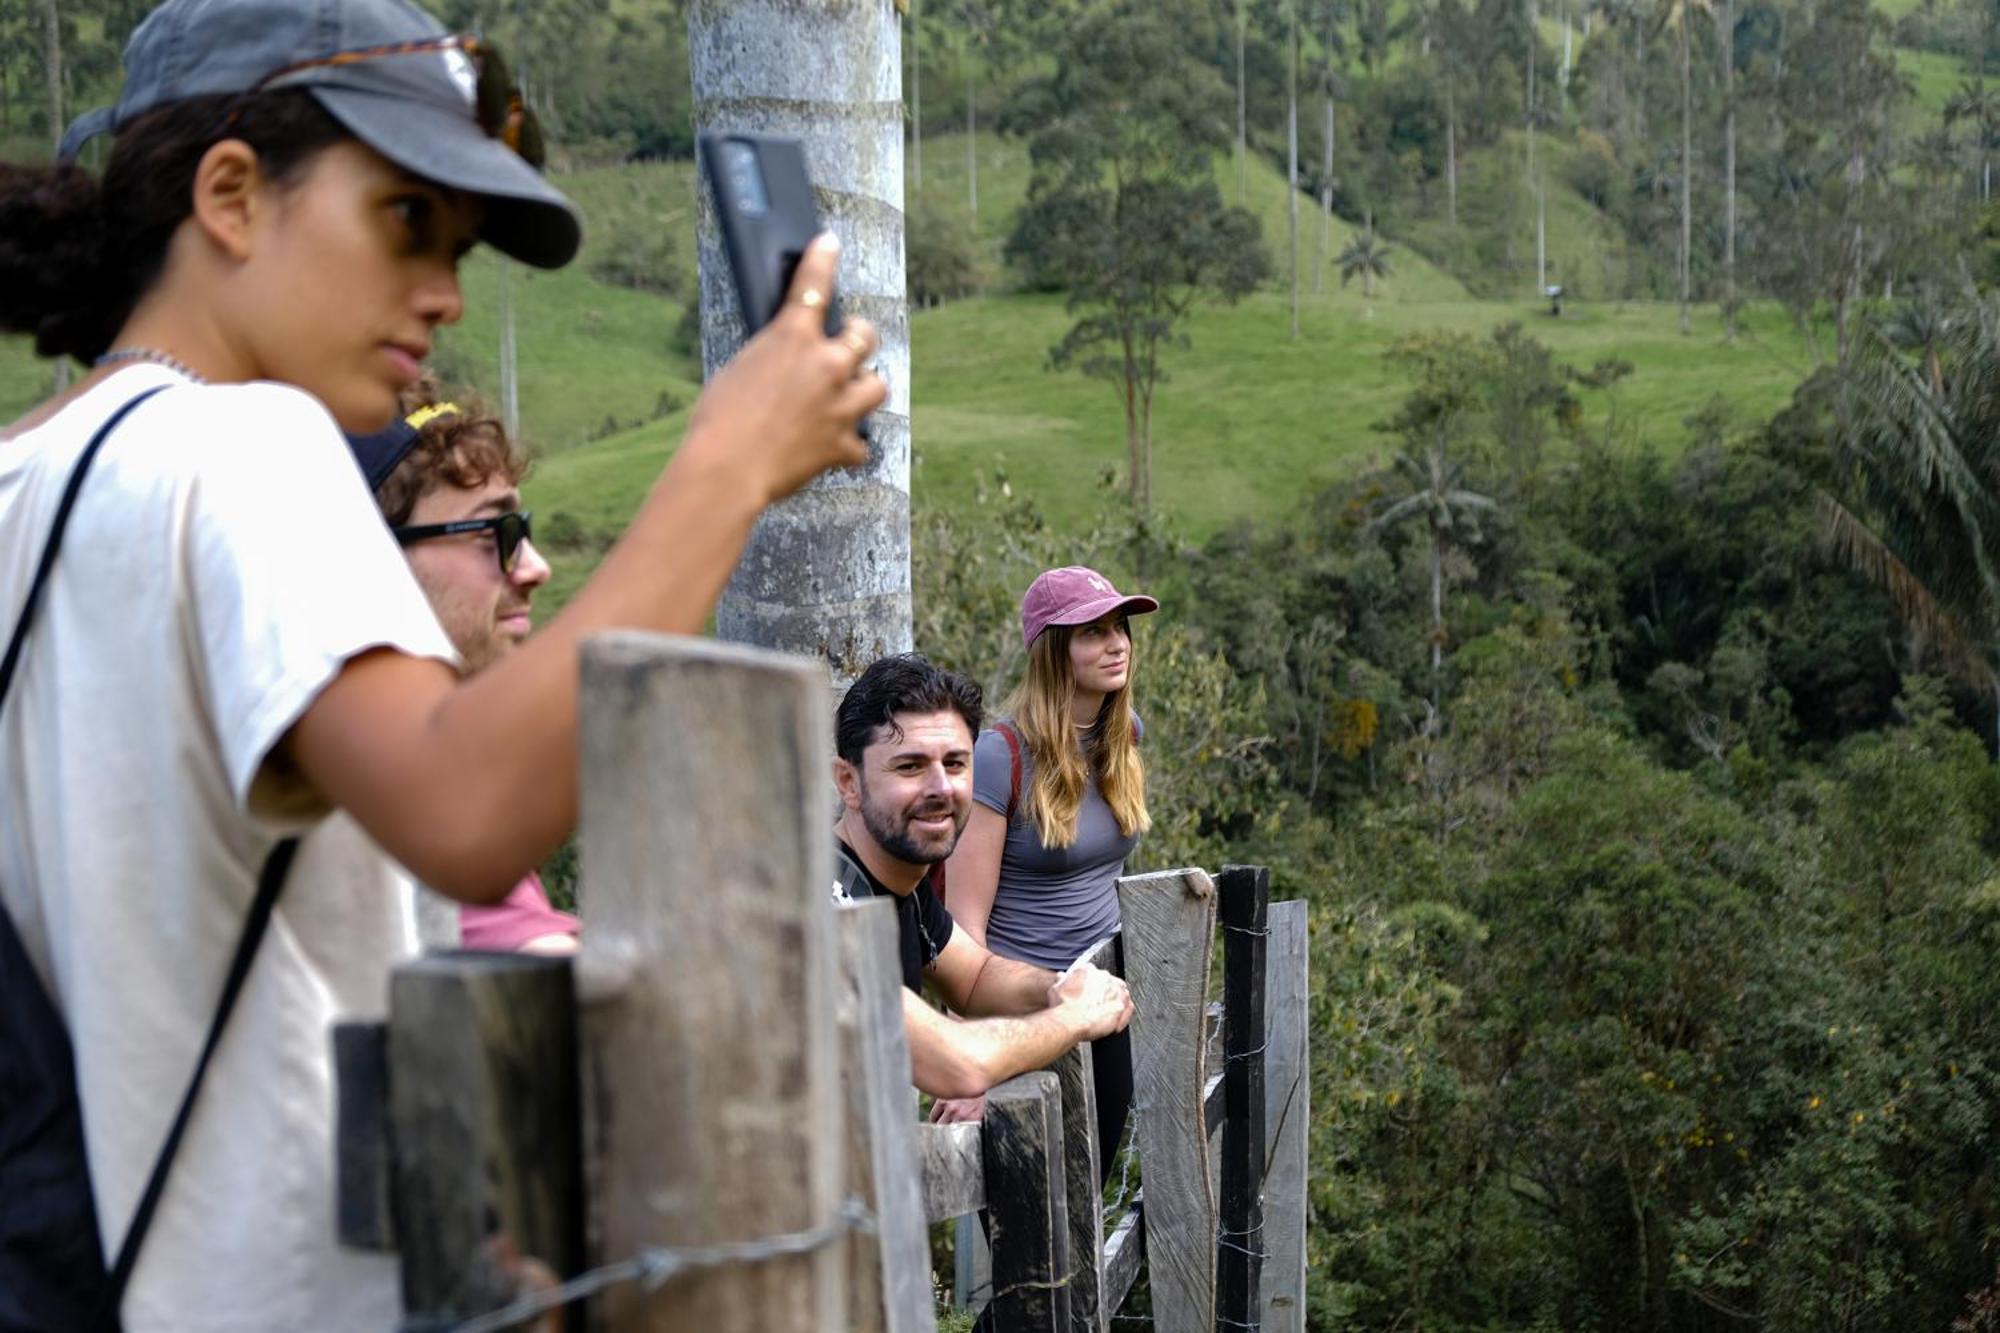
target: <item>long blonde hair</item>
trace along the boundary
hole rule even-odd
[[[1008,700],[1005,709],[1033,761],[1033,781],[1024,795],[1026,809],[1045,847],[1060,850],[1076,843],[1079,813],[1094,768],[1101,792],[1125,837],[1145,832],[1152,823],[1145,802],[1145,774],[1138,748],[1131,696],[1132,671],[1128,668],[1126,682],[1103,699],[1096,719],[1080,741],[1070,712],[1075,693],[1069,650],[1073,627],[1050,624],[1030,645],[1025,675]]]

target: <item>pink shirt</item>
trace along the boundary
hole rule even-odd
[[[533,939],[552,934],[578,935],[580,928],[579,918],[552,908],[537,872],[531,872],[498,903],[488,906],[460,905],[461,945],[467,949],[502,952],[516,951]]]

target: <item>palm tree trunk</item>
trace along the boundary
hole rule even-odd
[[[1124,412],[1128,455],[1128,491],[1135,519],[1144,519],[1147,510],[1149,483],[1147,472],[1148,458],[1142,442],[1138,367],[1132,332],[1123,333],[1123,377],[1120,388]]]
[[[1536,30],[1537,14],[1536,0],[1526,0],[1528,50],[1525,112],[1526,126],[1526,177],[1531,196],[1539,202],[1540,196],[1536,157],[1537,116],[1536,112],[1538,35]],[[1544,240],[1538,207],[1537,257],[1537,297],[1546,287],[1546,270]]]
[[[515,309],[511,281],[512,261],[503,257],[498,260],[500,271],[499,280],[500,332],[498,358],[502,419],[509,437],[520,439]]]
[[[1572,39],[1571,0],[1562,0],[1563,50],[1559,81],[1562,87],[1566,90],[1570,81],[1572,62]]]
[[[1455,129],[1456,123],[1455,96],[1455,78],[1448,74],[1446,80],[1447,119],[1446,128],[1447,184],[1448,223],[1455,230],[1458,226]]]
[[[1683,336],[1690,332],[1691,242],[1691,126],[1692,106],[1691,83],[1691,35],[1687,11],[1683,8],[1680,19],[1681,90],[1682,94],[1682,151],[1679,327]]]
[[[1247,105],[1245,73],[1246,15],[1247,0],[1237,0],[1235,14],[1236,23],[1235,36],[1237,114],[1236,125],[1236,161],[1239,191],[1238,205],[1247,206]]]
[[[1314,266],[1313,291],[1316,296],[1321,293],[1327,256],[1330,248],[1331,206],[1333,191],[1334,136],[1334,108],[1330,83],[1324,102],[1323,146],[1323,165],[1320,194],[1320,224]]]
[[[59,0],[45,0],[43,7],[46,86],[52,144],[59,146],[65,127],[65,114],[63,90],[63,65]]]
[[[53,145],[59,147],[65,128],[64,83],[59,0],[44,0],[44,21],[45,66],[50,129]],[[68,357],[57,356],[51,374],[52,391],[59,393],[69,388],[71,367]]]
[[[1736,108],[1734,96],[1734,0],[1724,0],[1723,15],[1724,97],[1725,107],[1725,260],[1726,282],[1725,339],[1733,344],[1736,334],[1737,307],[1736,264]]]
[[[970,35],[964,49],[964,65],[966,78],[967,160],[969,210],[976,228],[978,201],[976,118],[976,71]]]
[[[1298,198],[1299,193],[1297,68],[1298,59],[1297,4],[1292,0],[1289,17],[1287,64],[1288,104],[1288,231],[1291,295],[1290,336],[1295,342],[1299,335],[1300,272],[1299,257]]]
[[[1431,631],[1430,639],[1431,693],[1432,716],[1441,718],[1442,647],[1444,636],[1442,585],[1442,568],[1444,556],[1444,532],[1434,521],[1431,526],[1430,575]]]
[[[803,141],[824,216],[844,244],[840,298],[847,311],[873,321],[881,340],[876,360],[890,387],[890,400],[870,418],[870,461],[835,478],[823,477],[765,512],[717,611],[721,637],[829,659],[835,686],[842,688],[879,655],[909,650],[912,643],[909,544],[909,335],[905,288],[900,29],[890,0],[823,0],[808,6],[780,0],[691,0],[688,15],[695,128],[706,130],[750,129],[795,135]],[[704,366],[711,374],[733,355],[744,335],[713,214],[703,210],[698,225]]]

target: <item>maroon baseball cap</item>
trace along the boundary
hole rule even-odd
[[[1048,570],[1036,578],[1023,598],[1021,612],[1024,643],[1030,645],[1049,624],[1071,626],[1090,624],[1115,611],[1128,615],[1155,612],[1160,604],[1154,598],[1143,594],[1123,595],[1105,577],[1088,567],[1072,566]]]

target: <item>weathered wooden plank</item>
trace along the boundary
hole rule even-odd
[[[1155,1325],[1163,1333],[1210,1333],[1214,1326],[1217,1209],[1208,1173],[1203,1097],[1206,1080],[1203,1023],[1216,905],[1214,886],[1204,872],[1190,868],[1122,878],[1118,883],[1128,981],[1133,999],[1134,1114],[1148,1206],[1145,1246]]]
[[[1144,1254],[1143,1188],[1115,1225],[1106,1243],[1104,1253],[1104,1281],[1102,1304],[1108,1318],[1114,1318],[1123,1306],[1135,1282]]]
[[[1072,1327],[1078,1333],[1105,1333],[1105,1313],[1101,1307],[1103,1237],[1097,1111],[1091,1046],[1088,1042],[1078,1044],[1049,1067],[1058,1077],[1061,1092],[1063,1169],[1067,1203],[1072,1277],[1069,1284]]]
[[[573,980],[568,959],[512,954],[455,953],[426,956],[398,967],[392,975],[387,1046],[393,1190],[405,1312],[414,1321],[460,1318],[493,1310],[526,1292],[574,1275],[582,1268],[584,1213],[580,1143],[577,1024]]]
[[[363,1249],[394,1250],[394,1237],[388,1091],[388,1043],[386,1023],[336,1023],[332,1030],[336,1092],[336,1203],[337,1235],[342,1245]]]
[[[873,1213],[875,1228],[849,1232],[849,1327],[859,1333],[933,1333],[935,1326],[926,1225],[920,1181],[914,1090],[903,1018],[894,904],[885,899],[835,905],[835,923],[841,954],[838,1024],[841,1036],[848,1133],[846,1150],[849,1192]]]
[[[938,1222],[975,1212],[985,1207],[985,1186],[981,1124],[974,1122],[918,1126],[919,1167],[926,1221]]]
[[[834,1333],[847,1317],[845,1249],[835,1235],[844,1175],[842,1098],[834,1027],[835,953],[829,898],[829,698],[824,664],[712,641],[622,632],[586,642],[581,663],[582,869],[592,888],[584,904],[586,971],[624,983],[586,1011],[588,1156],[598,1262],[621,1262],[649,1246],[735,1245],[779,1236],[830,1237],[802,1254],[689,1271],[651,1292],[626,1283],[601,1298],[609,1333]]]
[[[954,1230],[954,1267],[953,1308],[977,1311],[983,1307],[991,1294],[992,1257],[982,1213],[968,1213],[958,1217]]]
[[[1022,1075],[996,1086],[986,1095],[983,1140],[992,1254],[992,1295],[987,1307],[993,1328],[1014,1333],[1070,1333],[1070,1250],[1062,1144],[1063,1120],[1059,1078],[1047,1070]]]
[[[1308,915],[1304,901],[1271,903],[1268,928],[1265,1078],[1266,1122],[1270,1137],[1264,1192],[1265,1262],[1262,1325],[1266,1333],[1303,1333],[1305,1328],[1306,1204],[1310,1102]]]
[[[1265,1163],[1266,925],[1268,917],[1269,871],[1263,866],[1225,866],[1218,880],[1219,908],[1224,935],[1224,1116],[1218,1245],[1217,1320],[1226,1328],[1250,1327],[1259,1315],[1264,1219],[1262,1193]]]

